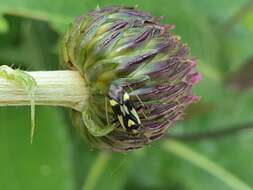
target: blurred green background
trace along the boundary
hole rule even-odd
[[[34,143],[30,145],[30,112],[29,107],[16,107],[0,108],[0,190],[78,190],[85,189],[122,190],[137,190],[141,189],[150,190],[196,190],[201,189],[212,190],[253,189],[253,131],[248,130],[225,137],[186,141],[177,141],[171,142],[165,139],[141,150],[123,154],[116,153],[109,155],[91,149],[72,126],[67,108],[42,107],[36,107],[36,122],[37,126]],[[98,6],[121,5],[133,6],[138,5],[139,9],[149,12],[157,16],[164,16],[163,22],[177,25],[173,31],[181,36],[183,41],[187,43],[198,60],[198,69],[203,75],[203,79],[194,91],[202,97],[201,101],[188,109],[185,120],[178,123],[169,133],[176,135],[182,135],[226,128],[239,127],[253,124],[253,2],[248,0],[123,0],[119,1],[111,0],[0,0],[0,65],[5,64],[28,70],[53,70],[60,69],[58,58],[58,46],[61,35],[72,20],[77,16],[92,10]]]

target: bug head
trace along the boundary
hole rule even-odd
[[[124,92],[124,91],[123,87],[118,85],[112,84],[111,84],[109,88],[109,92],[108,93],[109,99],[111,99],[117,101],[118,103],[122,103],[122,100],[121,100],[123,96]]]

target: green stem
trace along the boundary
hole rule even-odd
[[[179,157],[188,161],[194,165],[208,172],[219,179],[225,183],[233,189],[238,190],[252,190],[252,188],[242,181],[239,178],[232,174],[224,168],[211,160],[210,160],[204,156],[193,150],[183,144],[176,141],[171,140],[167,140],[164,144],[164,148],[168,151],[174,154]]]
[[[238,23],[248,14],[252,11],[253,7],[253,1],[251,0],[250,0],[242,6],[233,16],[229,18],[229,19],[224,25],[224,31],[227,32],[228,32]]]
[[[69,107],[78,111],[83,111],[87,100],[88,92],[83,77],[76,71],[62,70],[64,71],[45,71],[29,72],[25,72],[18,70],[14,70],[7,66],[0,66],[0,106],[20,106],[31,105],[31,94],[34,98],[34,102],[36,105],[59,106]],[[31,83],[27,76],[28,76],[36,82],[36,85],[32,94],[31,93],[30,85]],[[30,89],[23,88],[27,86]]]
[[[89,172],[84,184],[83,185],[82,190],[92,190],[94,189],[100,175],[102,174],[103,170],[107,164],[109,160],[110,156],[110,154],[105,152],[100,152],[99,154],[92,165]]]

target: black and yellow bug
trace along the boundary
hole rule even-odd
[[[131,101],[130,100],[129,94],[120,87],[117,87],[113,86],[109,94],[109,101],[112,108],[113,113],[116,115],[118,120],[120,124],[123,128],[124,129],[128,131],[135,132],[140,128],[141,124],[141,122],[137,112],[134,107]]]

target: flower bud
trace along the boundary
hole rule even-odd
[[[87,85],[88,93],[87,105],[82,113],[82,117],[76,117],[81,119],[78,125],[88,140],[93,146],[105,149],[110,149],[116,151],[125,151],[140,148],[162,137],[166,132],[168,128],[174,125],[176,121],[182,119],[185,108],[192,103],[198,101],[199,97],[192,95],[192,87],[201,79],[201,75],[195,71],[196,60],[189,55],[189,51],[186,44],[182,43],[179,37],[170,32],[174,25],[164,25],[158,22],[161,19],[139,11],[134,8],[124,7],[108,7],[91,12],[86,15],[78,17],[69,28],[65,34],[62,45],[63,62],[71,69],[78,70],[82,75]]]

